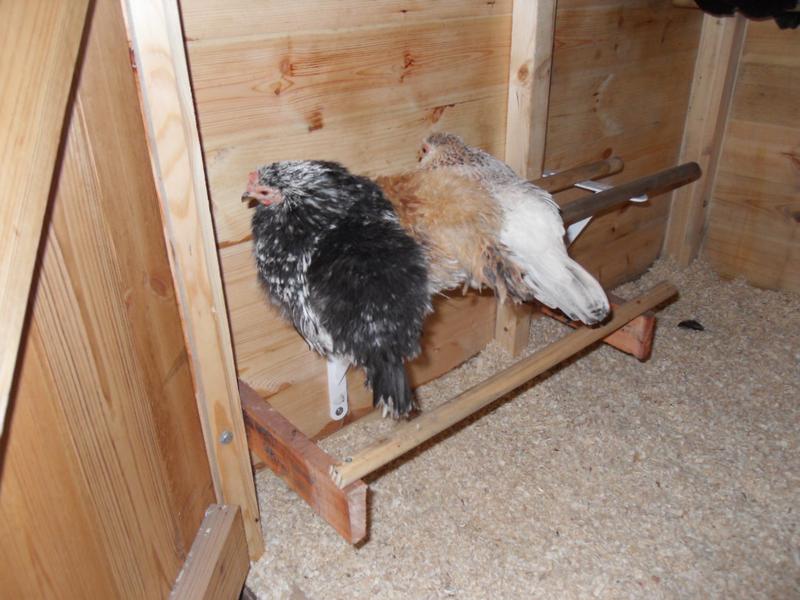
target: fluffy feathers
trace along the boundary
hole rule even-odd
[[[430,308],[426,262],[423,250],[402,228],[392,207],[375,184],[366,178],[355,176],[338,163],[319,161],[284,161],[263,167],[252,176],[245,196],[260,200],[252,221],[258,275],[270,297],[312,348],[322,355],[339,357],[365,369],[367,382],[373,390],[373,405],[382,407],[396,417],[408,414],[413,405],[413,398],[402,361],[417,355],[423,320]]]
[[[449,194],[429,198],[430,203],[434,202],[462,214],[472,206],[482,206],[493,214],[486,222],[486,228],[475,235],[471,242],[475,247],[452,250],[459,263],[470,264],[470,259],[458,258],[457,251],[476,257],[471,264],[479,266],[466,279],[472,285],[487,283],[502,295],[506,291],[516,302],[535,298],[550,307],[560,309],[571,318],[592,324],[603,320],[609,311],[608,300],[601,286],[586,270],[568,256],[563,239],[564,228],[557,205],[549,193],[518,177],[510,166],[482,150],[468,146],[458,136],[444,133],[430,135],[422,147],[419,172],[461,183],[451,185]],[[483,198],[471,200],[463,208],[461,198],[471,195],[466,188]],[[398,204],[390,192],[388,197]]]

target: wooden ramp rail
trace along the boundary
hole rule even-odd
[[[398,425],[389,435],[330,468],[331,477],[338,487],[345,488],[414,448],[477,411],[597,341],[601,340],[639,315],[656,307],[676,294],[678,290],[671,284],[663,281],[644,294],[615,309],[613,317],[607,324],[596,328],[582,327],[493,376],[433,410],[423,414],[411,421]]]

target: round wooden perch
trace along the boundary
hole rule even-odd
[[[624,167],[624,163],[622,159],[618,157],[611,157],[611,158],[579,166],[555,173],[555,174],[532,181],[533,184],[551,193],[555,193],[569,188],[582,181],[596,179],[619,173]]]
[[[637,196],[643,195],[654,196],[695,181],[700,178],[702,172],[698,164],[694,162],[689,162],[622,184],[601,192],[582,197],[568,204],[562,208],[562,218],[565,223],[573,223],[624,203]]]
[[[431,411],[423,414],[413,420],[399,425],[384,438],[341,462],[330,467],[330,474],[337,486],[342,488],[369,474],[441,432],[576,353],[620,328],[637,316],[665,301],[677,293],[676,287],[663,281],[641,296],[626,303],[614,310],[613,318],[605,325],[595,328],[583,327],[502,371]]]

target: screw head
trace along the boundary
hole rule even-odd
[[[343,407],[340,406],[336,408],[335,412],[336,416],[341,416],[344,410]]]
[[[233,439],[233,433],[228,430],[226,430],[221,433],[219,440],[221,444],[229,444]]]

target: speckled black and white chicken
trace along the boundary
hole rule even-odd
[[[564,239],[565,230],[558,206],[548,192],[519,177],[509,165],[482,150],[466,145],[459,136],[437,132],[426,139],[421,149],[420,170],[438,173],[443,177],[453,175],[465,178],[499,210],[499,223],[495,234],[493,258],[494,264],[481,261],[483,271],[494,271],[491,277],[502,281],[510,297],[517,301],[536,299],[551,308],[559,309],[572,319],[592,324],[602,321],[610,311],[607,296],[597,280],[568,255]],[[459,192],[454,189],[447,200],[455,211],[459,210]]]
[[[391,205],[376,185],[369,179],[354,175],[338,163],[322,161],[285,161],[267,165],[252,173],[244,196],[259,201],[251,223],[258,274],[271,300],[293,324],[312,349],[323,355],[364,368],[368,385],[373,389],[373,405],[395,417],[407,415],[413,406],[413,397],[403,363],[418,353],[423,320],[430,309],[425,253],[403,229]]]

